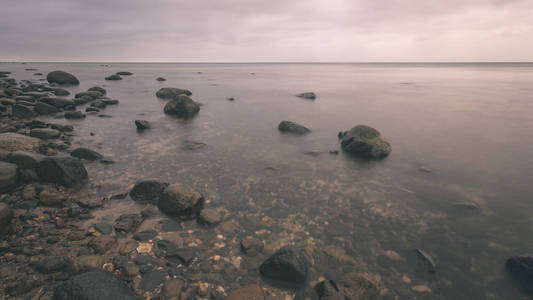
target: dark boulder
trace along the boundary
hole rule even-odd
[[[10,207],[6,203],[0,202],[0,238],[1,238],[10,231],[11,227],[11,221],[13,217],[13,212]]]
[[[42,102],[37,102],[34,108],[40,115],[46,115],[55,113],[59,111],[55,106]]]
[[[40,181],[44,183],[53,183],[68,186],[72,186],[82,182],[88,178],[87,172],[82,162],[78,158],[70,157],[47,157],[40,161],[36,166],[36,171]]]
[[[137,299],[135,295],[130,288],[116,276],[108,272],[100,270],[95,270],[72,277],[64,283],[57,286],[54,290],[53,300],[101,300],[105,299],[126,300],[133,300]]]
[[[204,197],[199,193],[190,187],[182,184],[173,184],[166,187],[163,192],[158,203],[159,209],[164,213],[173,216],[181,216],[188,217],[195,216],[203,207],[204,201]]]
[[[305,92],[303,93],[297,94],[297,97],[313,100],[316,99],[316,94],[312,92]]]
[[[135,124],[138,130],[142,130],[149,129],[151,128],[151,124],[148,121],[144,120],[135,120]]]
[[[96,87],[92,87],[87,90],[90,91],[96,91],[102,94],[102,95],[106,95],[107,92],[106,91],[104,88],[95,86]]]
[[[80,111],[66,111],[65,114],[65,118],[68,119],[79,119],[87,117]]]
[[[357,125],[348,131],[339,135],[341,138],[341,146],[344,151],[361,156],[369,158],[382,158],[388,156],[391,151],[391,147],[389,142],[382,138],[380,132],[373,128],[365,125]]]
[[[105,77],[105,80],[109,80],[114,81],[122,80],[122,79],[119,75],[115,74]]]
[[[92,150],[85,148],[81,147],[73,150],[70,154],[71,156],[76,157],[80,159],[84,159],[90,161],[94,161],[103,158],[103,157],[104,156],[99,153]]]
[[[294,134],[301,135],[307,134],[311,132],[311,130],[303,126],[293,122],[289,121],[282,121],[278,126],[278,130],[285,133],[290,133]]]
[[[200,104],[194,101],[189,97],[185,95],[178,95],[177,98],[170,101],[165,105],[164,110],[165,113],[173,115],[180,117],[191,117],[198,113],[200,109]]]
[[[17,185],[18,168],[17,165],[10,163],[0,161],[0,194],[8,192],[15,188]]]
[[[302,253],[289,245],[278,250],[274,254],[261,264],[260,269],[260,273],[265,277],[272,280],[287,284],[294,284],[299,285],[304,283],[307,279],[308,267],[308,262]]]
[[[79,80],[73,75],[69,73],[62,71],[54,71],[49,73],[48,72],[47,78],[46,78],[49,83],[54,83],[62,85],[64,84],[69,85],[77,85],[79,84]]]
[[[144,181],[137,182],[134,186],[130,192],[130,196],[133,200],[137,202],[146,203],[157,204],[162,194],[164,189],[168,186],[168,184],[157,180],[142,180]]]
[[[35,111],[34,107],[26,105],[19,104],[15,104],[12,108],[12,112],[14,117],[21,119],[30,118],[36,117],[39,114]]]
[[[184,89],[176,88],[169,88],[165,87],[160,89],[156,92],[156,96],[159,98],[166,99],[175,99],[180,95],[184,95],[191,96],[192,92],[188,90]]]

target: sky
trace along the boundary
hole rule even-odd
[[[269,0],[34,0],[0,0],[0,61],[85,61],[108,62],[416,62],[511,61],[533,61],[533,0]]]

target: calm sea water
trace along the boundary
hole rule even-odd
[[[80,121],[63,121],[75,125],[76,144],[95,149],[116,161],[115,165],[87,164],[91,180],[86,193],[97,196],[126,191],[137,180],[153,177],[173,183],[182,182],[194,186],[209,199],[208,206],[221,209],[234,228],[205,230],[188,223],[175,225],[187,230],[190,236],[177,232],[179,239],[199,249],[198,254],[205,259],[217,254],[227,258],[236,267],[237,279],[212,276],[208,279],[227,288],[257,279],[257,265],[263,259],[243,257],[239,252],[238,242],[243,236],[256,235],[267,242],[264,257],[282,245],[291,244],[308,249],[316,257],[310,280],[351,271],[366,273],[376,279],[385,297],[405,299],[517,299],[522,297],[505,273],[504,266],[507,257],[533,251],[532,153],[533,131],[533,64],[108,64],[28,64],[1,64],[0,68],[11,71],[16,79],[37,79],[26,68],[36,68],[43,73],[58,69],[74,73],[82,81],[79,87],[67,88],[74,93],[98,85],[106,88],[109,96],[120,100],[120,104],[104,109],[112,118],[89,117]],[[390,141],[393,151],[388,158],[378,161],[363,161],[343,154],[333,155],[328,151],[341,149],[336,134],[358,124],[376,127]],[[187,88],[193,92],[193,99],[203,104],[197,117],[185,121],[163,114],[164,101],[156,98],[154,93],[161,87]],[[111,220],[119,213],[143,209],[127,200],[107,204],[96,216]],[[312,133],[303,137],[280,134],[276,126],[283,120],[291,120],[313,129]],[[426,272],[415,252],[415,248],[423,249],[434,257],[438,267],[435,275]],[[103,81],[104,77],[118,71],[130,71],[135,74],[117,82]],[[145,119],[153,123],[153,129],[138,134],[133,119]],[[315,101],[296,98],[295,94],[311,90],[319,96]],[[345,260],[325,254],[333,246],[346,252]],[[426,285],[432,293],[412,291],[415,285]],[[206,143],[195,151],[185,147],[196,142]],[[159,222],[142,226],[163,230]],[[223,235],[223,246],[216,238],[217,233]],[[156,82],[158,76],[166,77],[166,82]],[[464,203],[475,204],[477,208],[465,207]]]

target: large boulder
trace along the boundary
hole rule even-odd
[[[0,202],[0,238],[1,238],[10,231],[11,227],[11,221],[13,217],[13,212],[10,207],[6,203]]]
[[[129,194],[132,199],[137,202],[146,203],[157,204],[162,194],[164,189],[168,186],[168,184],[157,180],[144,180],[136,183],[132,189]]]
[[[343,133],[339,133],[339,137],[341,138],[341,146],[344,151],[361,156],[371,158],[382,158],[387,156],[391,151],[390,143],[381,136],[380,132],[373,128],[365,125],[358,125]]]
[[[39,162],[36,166],[36,171],[40,181],[44,183],[53,183],[68,186],[72,186],[82,182],[88,178],[87,172],[82,162],[78,158],[70,157],[47,157]]]
[[[203,207],[204,201],[204,197],[199,193],[187,185],[179,184],[171,184],[165,188],[160,197],[158,204],[159,209],[164,213],[173,216],[181,216],[188,217],[195,216]]]
[[[31,137],[34,137],[42,139],[55,139],[60,137],[61,136],[61,132],[59,130],[47,128],[33,128],[35,129],[31,129],[30,134]]]
[[[104,156],[99,153],[92,150],[85,148],[81,147],[73,150],[70,154],[71,156],[76,157],[80,159],[84,159],[89,161],[93,161],[98,160],[104,158],[102,157]]]
[[[284,284],[297,285],[303,284],[307,280],[308,267],[308,263],[302,252],[290,246],[285,246],[274,253],[274,254],[261,264],[260,269],[260,273],[267,278]]]
[[[0,150],[9,151],[15,151],[19,150],[30,151],[38,151],[41,145],[41,140],[37,138],[27,136],[16,133],[10,133],[4,133],[0,134]]]
[[[293,122],[289,121],[282,121],[278,126],[278,130],[285,133],[290,133],[299,135],[303,135],[311,132],[311,130],[303,126]]]
[[[105,299],[126,300],[133,300],[137,299],[132,290],[123,282],[117,277],[111,273],[100,270],[94,270],[72,277],[69,280],[55,287],[53,298],[55,300],[101,300]]]
[[[533,294],[533,285],[532,287],[533,279],[533,254],[524,254],[522,255],[514,256],[510,258],[506,261],[506,268],[511,276],[518,284],[529,292]]]
[[[17,165],[10,163],[0,161],[0,194],[8,192],[15,188],[17,185],[18,168]]]
[[[12,108],[12,112],[13,116],[20,119],[31,118],[35,117],[39,114],[35,111],[34,107],[26,105],[19,104],[15,104]]]
[[[194,101],[189,97],[185,95],[178,95],[177,98],[170,101],[165,105],[164,110],[165,113],[173,115],[180,117],[190,117],[198,113],[200,109],[200,104]]]
[[[44,115],[51,114],[55,113],[59,111],[58,108],[52,105],[42,102],[37,102],[34,108],[40,115]]]
[[[170,88],[167,87],[159,89],[156,93],[157,98],[167,99],[175,99],[180,95],[184,95],[191,96],[192,92],[188,90],[184,89],[176,88]]]
[[[64,85],[62,84],[69,85],[77,85],[79,84],[79,80],[73,75],[64,71],[54,71],[47,74],[47,78],[46,78],[49,83],[54,83]]]

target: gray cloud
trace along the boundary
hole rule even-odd
[[[4,0],[0,5],[0,60],[91,61],[487,61],[533,61],[533,42],[529,41],[533,33],[533,2],[526,0],[446,0],[358,0],[296,0],[274,1],[242,0],[203,0],[195,1],[175,0],[106,0]]]

